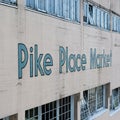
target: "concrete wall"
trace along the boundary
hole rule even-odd
[[[8,116],[9,115],[13,114],[17,112],[17,107],[16,107],[18,103],[16,102],[18,101],[17,98],[18,93],[17,92],[17,82],[18,84],[17,75],[17,52],[14,52],[18,50],[17,49],[16,43],[18,42],[17,39],[17,10],[18,9],[9,7],[2,5],[0,5],[0,23],[1,27],[0,32],[0,99],[0,117]]]

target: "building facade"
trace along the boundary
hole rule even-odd
[[[120,0],[43,0],[0,0],[0,74],[0,120],[119,120],[120,116],[120,64],[119,60],[120,56]]]

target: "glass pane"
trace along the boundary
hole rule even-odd
[[[112,30],[117,31],[117,20],[115,16],[114,15],[113,21],[114,19],[114,29]]]
[[[56,105],[56,101],[43,105],[42,106],[42,113],[41,111],[42,116],[42,120],[52,120],[56,118],[57,116],[57,110]]]
[[[75,21],[79,22],[80,20],[80,0],[75,0]]]
[[[46,11],[46,0],[38,0],[38,10]],[[36,0],[34,0],[34,1],[35,1]]]
[[[97,9],[97,26],[100,27],[100,22],[101,16],[100,11],[101,10]]]
[[[105,29],[108,29],[108,13],[105,13]]]
[[[102,108],[104,104],[103,105],[104,101],[103,103],[104,98],[103,87],[104,86],[99,86],[101,87],[97,87],[97,109],[98,109]]]
[[[33,9],[35,8],[35,0],[26,0],[26,4],[28,8],[29,7]]]
[[[105,12],[101,11],[101,27],[104,28],[104,13]]]
[[[59,102],[60,106],[59,107],[59,119],[62,120],[71,120],[71,116],[69,115],[71,112],[71,97],[65,97],[67,98],[60,99]]]
[[[25,111],[25,118],[28,119],[29,118],[29,114],[28,111],[29,110]]]
[[[116,109],[118,107],[119,103],[118,88],[117,88],[113,90],[112,93],[112,99],[113,109]]]
[[[117,32],[119,32],[119,17],[117,17]]]
[[[88,97],[89,95],[88,99],[88,103],[91,115],[92,113],[93,115],[96,110],[96,95],[95,88],[89,90],[89,94]]]
[[[60,0],[59,3],[59,16],[63,16],[63,0]]]
[[[38,120],[38,116],[34,118],[34,120]]]
[[[33,117],[33,109],[30,109],[30,118]]]
[[[89,24],[93,25],[94,24],[93,17],[93,7],[94,6],[90,5],[88,7],[88,24]]]
[[[80,108],[81,111],[80,112],[81,120],[89,120],[90,113],[89,115],[90,111],[89,113],[89,108],[87,104],[87,100],[86,102],[83,98],[83,100],[81,100],[80,105],[81,110]]]
[[[118,19],[118,32],[120,32],[120,16]]]
[[[69,0],[65,0],[63,6],[64,16],[67,20],[69,17]]]
[[[94,25],[98,24],[96,23],[97,21],[97,8],[95,7],[93,7],[93,17]]]
[[[69,0],[69,18],[72,20],[74,20],[74,0]]]
[[[0,2],[2,2],[10,4],[16,4],[16,0],[0,0]]]
[[[38,114],[38,108],[37,106],[34,110],[34,115],[37,116]]]
[[[108,29],[110,30],[111,25],[110,20],[110,14],[108,14]]]
[[[88,3],[84,2],[84,14],[83,18],[84,22],[87,22],[87,4]]]
[[[54,14],[55,14],[55,0],[49,0],[49,13]]]

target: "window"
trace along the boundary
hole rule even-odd
[[[108,27],[108,15],[109,14],[105,13],[105,29],[109,28]]]
[[[117,23],[116,25],[117,21],[115,16],[113,16],[112,19],[112,29],[113,31],[117,31]]]
[[[58,9],[59,13],[58,11],[59,14],[56,16],[59,16],[65,19],[67,19],[73,21],[79,22],[80,20],[80,0],[64,0],[66,1],[62,0],[59,0],[59,11]]]
[[[98,110],[104,107],[104,96],[105,98],[104,93],[105,95],[103,86],[99,86],[101,87],[97,87],[96,89],[96,93],[97,97],[96,95],[97,99],[96,102],[97,100],[97,110]]]
[[[120,17],[116,15],[113,14],[112,17],[112,30],[115,32],[120,32]]]
[[[69,0],[69,19],[73,21],[74,19],[74,6],[73,8],[74,4],[74,0]],[[79,11],[78,10],[78,12],[79,12]]]
[[[80,20],[80,0],[75,0],[75,4],[74,2],[75,6],[74,7],[75,11],[75,15],[74,13],[75,17],[75,21],[79,22]]]
[[[82,100],[81,100],[80,104],[81,108],[80,111],[81,115],[80,113],[81,119],[82,120],[89,120],[90,116],[90,113],[88,105],[84,99]]]
[[[90,3],[84,2],[84,12],[83,21],[87,23],[88,24],[96,26],[100,28],[107,29],[105,30],[110,30],[110,16],[108,12]]]
[[[97,10],[97,26],[100,27],[100,23],[101,19],[100,9],[98,7]]]
[[[58,3],[59,8],[58,11],[59,11],[58,16],[62,17],[63,15],[63,0],[60,0]]]
[[[38,0],[38,1],[37,5],[38,3],[37,10],[41,11],[46,12],[46,0]]]
[[[17,114],[15,114],[1,119],[0,120],[17,120],[18,118],[17,119]]]
[[[101,110],[103,110],[105,107],[105,86],[100,86],[95,88],[94,88],[84,91],[83,94],[84,99],[81,105],[81,119],[83,120],[87,120],[87,118],[93,115]]]
[[[48,0],[49,2],[49,13],[54,14],[55,14],[55,0]]]
[[[96,7],[91,4],[89,4],[85,2],[84,3],[84,14],[83,18],[84,22],[85,22],[92,25],[96,25]]]
[[[105,22],[104,18],[105,16],[104,11],[101,11],[101,28],[104,28],[104,22]]]
[[[26,6],[29,8],[43,12],[48,13],[48,14],[63,18],[64,19],[65,19],[73,21],[80,22],[80,0],[26,0]]]
[[[42,118],[41,116],[42,120],[56,120],[57,118],[57,106],[56,101],[49,103],[45,105],[42,105],[42,113],[41,111],[42,116]]]
[[[88,5],[85,1],[84,3],[84,12],[83,21],[86,22],[87,22],[87,5]]]
[[[35,119],[33,120],[38,120],[38,107],[31,109],[26,111],[25,114],[25,120],[30,120]]]
[[[93,21],[94,23],[93,18],[93,6],[89,4],[88,9],[88,24],[89,24],[93,25]]]
[[[25,120],[72,120],[74,111],[72,110],[72,106],[74,106],[73,96],[70,96],[65,98],[52,102],[51,102],[47,104],[43,105],[39,107],[33,108],[25,111]]]
[[[96,93],[95,88],[89,90],[88,98],[87,98],[90,111],[91,114],[95,114],[93,113],[95,112],[97,107],[96,106]]]
[[[0,119],[1,120],[9,120],[9,117],[5,117],[7,118]]]
[[[117,32],[119,32],[119,17],[117,17],[117,24],[116,22],[117,26]]]
[[[34,9],[35,8],[35,4],[34,0],[26,0],[26,6],[31,8]]]
[[[112,95],[110,99],[110,109],[113,110],[117,110],[115,109],[119,108],[120,102],[120,88],[117,88],[112,90]]]
[[[110,16],[106,11],[105,13],[105,29],[111,30],[110,29]]]
[[[71,120],[71,97],[66,97],[68,98],[64,98],[60,100],[59,101],[60,106],[59,107],[59,120]]]
[[[119,34],[120,32],[120,18],[119,16],[118,28]]]
[[[7,4],[16,5],[16,0],[0,0],[0,2],[7,3]]]
[[[97,23],[96,24],[97,20],[97,9],[94,5],[93,10],[93,24],[96,25]]]
[[[69,0],[64,0],[63,3],[63,10],[64,12],[63,17],[67,19],[69,19]]]

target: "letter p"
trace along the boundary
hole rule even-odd
[[[21,43],[18,43],[18,78],[21,79],[22,77],[22,70],[26,65],[28,61],[28,53],[27,49],[25,45]],[[24,56],[24,57],[23,58],[23,56]]]

